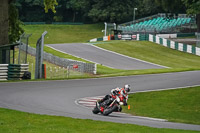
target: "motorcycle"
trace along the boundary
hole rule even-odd
[[[96,103],[96,105],[92,111],[95,114],[101,113],[102,114],[105,116],[106,116],[112,113],[113,112],[121,112],[122,110],[121,104],[122,105],[126,106],[127,105],[128,95],[124,96],[120,94],[116,95],[112,95],[112,97],[104,101],[103,103],[99,104],[98,100]]]

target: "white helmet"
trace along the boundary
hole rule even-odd
[[[125,91],[128,92],[130,91],[130,85],[126,84],[124,87]]]

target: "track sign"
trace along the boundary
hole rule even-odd
[[[135,40],[136,40],[137,36],[138,35],[132,35],[132,39]]]
[[[119,33],[118,38],[121,39],[122,37],[121,33],[120,35]]]
[[[131,40],[131,38],[132,40],[131,35],[127,34],[123,35],[122,36],[122,40]]]
[[[76,68],[78,68],[78,65],[73,65],[74,70]]]

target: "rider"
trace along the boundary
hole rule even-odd
[[[104,102],[104,101],[109,99],[113,98],[112,95],[115,96],[120,95],[120,94],[126,97],[127,96],[129,91],[130,91],[130,85],[126,84],[123,88],[119,88],[119,87],[116,88],[111,90],[111,94],[109,95],[107,95],[102,99],[97,102],[100,104]],[[125,100],[124,102],[124,106],[128,105],[127,104]]]

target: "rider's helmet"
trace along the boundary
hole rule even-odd
[[[126,92],[126,93],[130,91],[130,85],[126,84],[124,87],[124,89]]]

